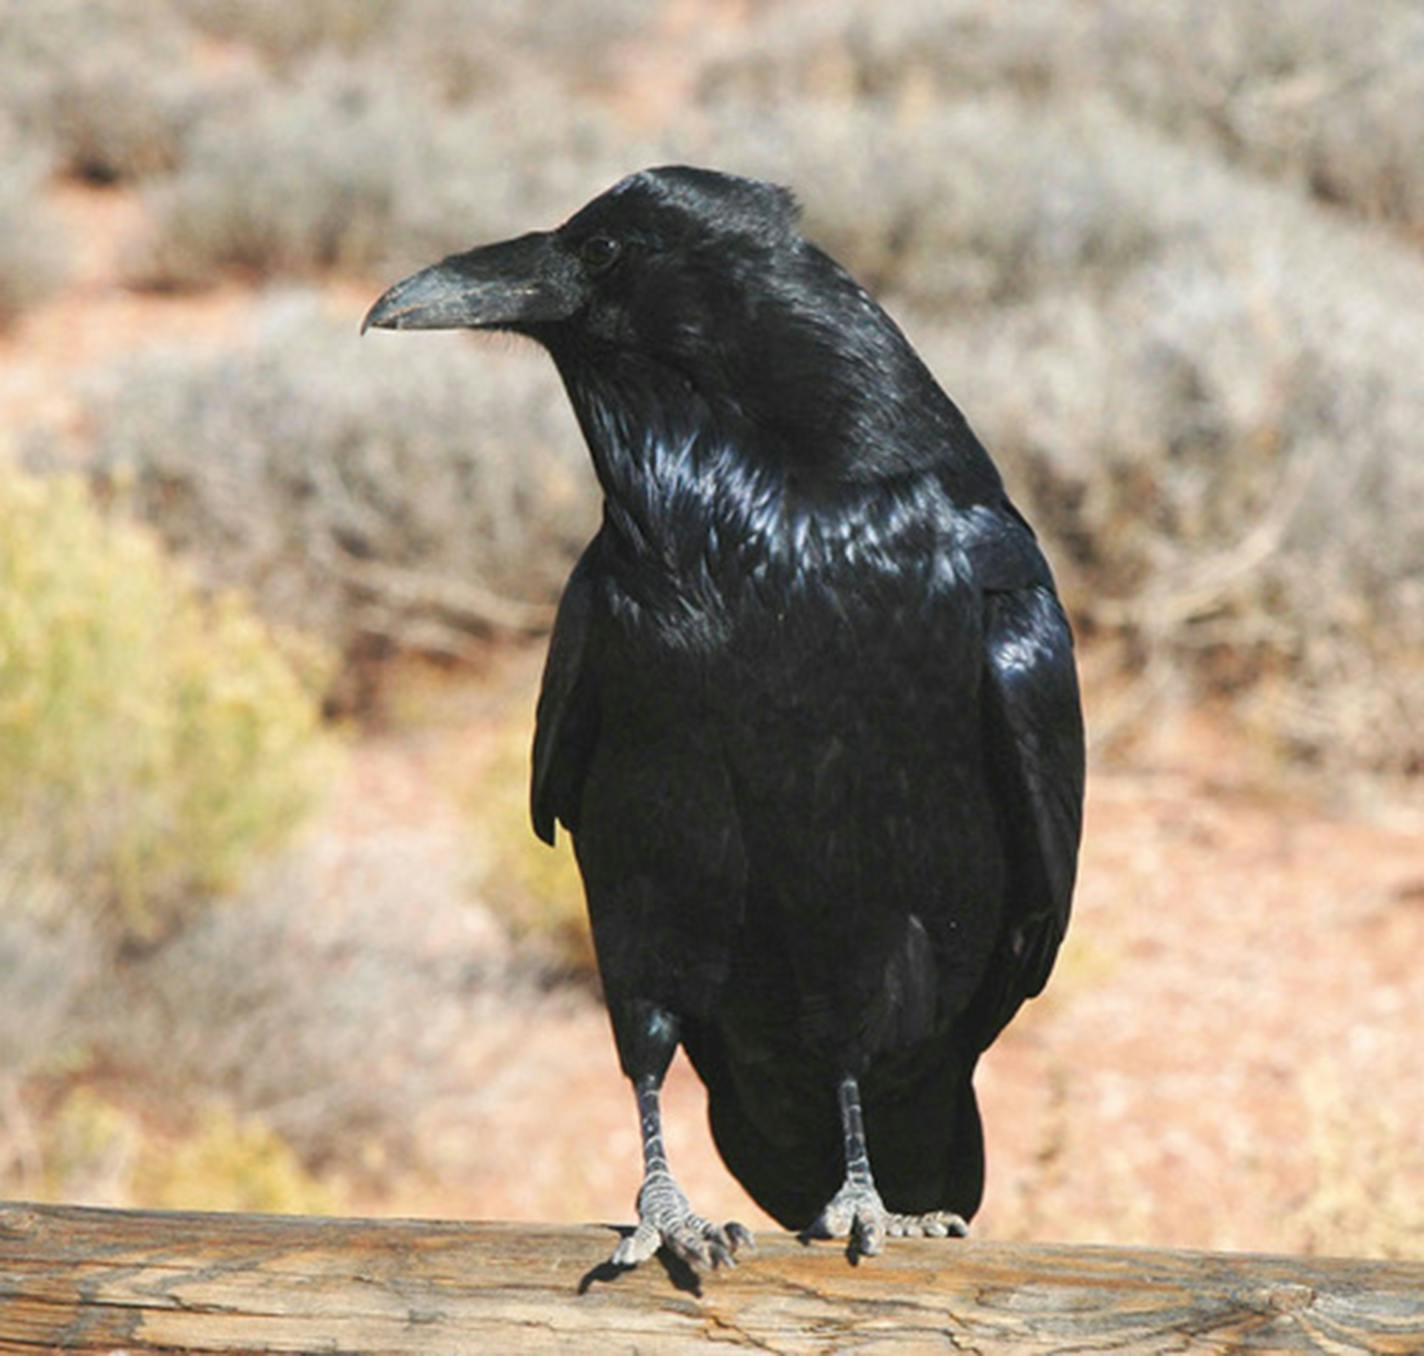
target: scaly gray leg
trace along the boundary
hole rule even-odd
[[[841,1187],[805,1232],[805,1238],[849,1237],[851,1257],[880,1253],[886,1236],[965,1236],[967,1223],[955,1213],[939,1211],[918,1215],[905,1215],[887,1211],[875,1185],[867,1151],[858,1083],[853,1075],[845,1075],[837,1089],[844,1139],[846,1175]]]
[[[632,1266],[652,1256],[663,1245],[685,1262],[704,1267],[735,1266],[735,1254],[740,1247],[755,1248],[750,1231],[735,1221],[720,1227],[692,1211],[687,1198],[671,1174],[663,1148],[659,1097],[660,1079],[646,1075],[636,1083],[645,1172],[637,1200],[639,1222],[634,1233],[620,1241],[610,1260],[617,1266]]]

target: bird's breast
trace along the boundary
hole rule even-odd
[[[977,703],[983,651],[977,600],[951,559],[903,554],[887,565],[867,555],[828,561],[756,551],[721,560],[705,555],[681,565],[674,556],[651,571],[646,562],[627,580],[610,578],[607,603],[613,626],[609,700],[618,690],[667,698],[679,720],[707,725],[738,762],[753,761],[792,738],[808,749],[824,736],[822,783],[843,753],[871,740],[888,766],[896,756],[918,757],[931,730],[938,750],[942,732],[975,727],[962,719]]]

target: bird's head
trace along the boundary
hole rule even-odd
[[[731,333],[753,291],[752,281],[775,273],[779,257],[801,247],[796,204],[787,189],[709,170],[678,166],[647,170],[625,178],[558,227],[458,253],[395,284],[371,307],[363,326],[393,329],[465,328],[514,331],[535,338],[560,356],[562,350],[640,350],[672,361],[706,357],[720,327]]]
[[[911,449],[931,448],[943,438],[895,436],[909,425],[959,418],[896,325],[845,271],[801,235],[797,202],[783,187],[704,169],[673,165],[629,175],[556,228],[456,254],[395,284],[373,305],[362,326],[395,329],[464,328],[521,332],[547,347],[561,371],[598,458],[599,410],[612,379],[622,402],[636,388],[646,418],[655,406],[665,427],[683,412],[689,399],[739,427],[738,445],[777,464],[821,467],[834,476],[856,478],[904,468]]]

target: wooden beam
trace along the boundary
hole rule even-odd
[[[1022,1245],[956,1240],[891,1240],[884,1255],[852,1267],[839,1247],[766,1234],[742,1266],[699,1279],[683,1268],[655,1262],[622,1274],[602,1264],[617,1236],[607,1227],[339,1219],[136,1211],[0,1204],[0,1351],[445,1353],[702,1351],[708,1341],[772,1352],[1128,1351],[1424,1352],[1424,1263],[1294,1258],[1120,1248]]]

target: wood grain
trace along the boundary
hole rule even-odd
[[[734,1270],[701,1278],[658,1261],[621,1275],[602,1265],[617,1235],[607,1227],[341,1219],[107,1210],[64,1206],[0,1205],[0,1351],[458,1353],[481,1352],[677,1353],[704,1349],[709,1341],[775,1353],[1042,1352],[1132,1351],[1424,1352],[1424,1263],[1295,1258],[1114,1248],[1034,1246],[945,1240],[891,1240],[885,1255],[852,1267],[839,1247],[764,1234],[757,1254]]]

